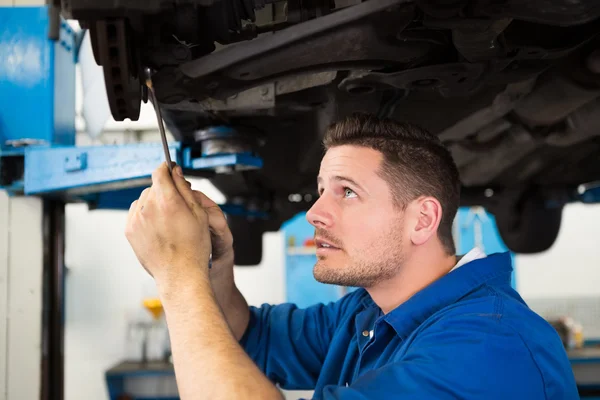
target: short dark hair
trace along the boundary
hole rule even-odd
[[[399,122],[389,119],[379,119],[372,115],[357,113],[332,125],[325,134],[323,144],[326,150],[341,145],[356,145],[370,148],[382,152],[383,160],[379,173],[392,189],[397,205],[403,209],[413,200],[421,196],[432,196],[440,202],[442,209],[442,217],[438,231],[438,236],[448,254],[455,254],[456,249],[452,235],[452,226],[460,203],[460,179],[458,170],[450,152],[441,142],[438,137],[413,124]]]

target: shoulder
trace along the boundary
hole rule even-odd
[[[405,356],[409,358],[434,358],[441,366],[445,363],[448,368],[458,365],[467,369],[474,379],[483,379],[491,375],[503,380],[538,386],[545,393],[571,393],[575,386],[572,369],[565,350],[557,333],[544,319],[528,308],[525,303],[509,294],[500,292],[490,287],[482,288],[486,293],[464,299],[432,316],[412,337]]]
[[[459,321],[469,321],[473,326],[483,331],[497,332],[499,330],[508,333],[512,332],[516,336],[522,337],[523,341],[543,337],[558,338],[558,334],[546,320],[528,307],[526,303],[515,290],[509,287],[495,287],[491,285],[482,285],[477,291],[473,292],[438,312],[430,318],[429,328],[442,329],[448,324],[453,324]]]
[[[439,311],[426,321],[421,328],[421,333],[451,330],[463,330],[466,335],[487,335],[483,337],[494,337],[500,335],[506,341],[514,342],[515,346],[528,346],[536,342],[563,346],[559,336],[552,326],[539,315],[529,308],[526,304],[514,290],[484,285],[476,291],[453,304]]]

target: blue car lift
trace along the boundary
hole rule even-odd
[[[0,222],[6,214],[7,225],[0,227],[0,251],[5,243],[9,252],[13,248],[6,243],[26,242],[31,236],[31,254],[39,254],[39,262],[27,264],[32,277],[43,275],[39,299],[32,302],[29,312],[32,329],[39,329],[44,349],[41,360],[40,386],[4,382],[4,368],[18,375],[18,370],[37,381],[30,371],[40,368],[39,350],[4,364],[4,351],[15,342],[30,349],[37,349],[37,339],[27,343],[9,328],[9,338],[0,335],[0,387],[7,385],[14,398],[29,398],[60,399],[64,398],[63,353],[64,284],[64,205],[70,202],[84,202],[94,209],[126,209],[150,183],[151,173],[165,160],[161,143],[76,147],[75,112],[75,80],[79,46],[84,32],[76,32],[63,20],[58,20],[60,34],[56,35],[56,14],[44,7],[0,7],[0,196]],[[262,167],[262,160],[250,151],[237,153],[206,153],[181,142],[169,143],[171,159],[181,165],[185,172],[196,175]],[[8,215],[22,208],[42,219],[20,236],[16,220],[25,221],[23,215],[14,216]],[[263,211],[250,211],[238,204],[222,204],[221,208],[227,215],[267,217]],[[18,257],[10,257],[13,263],[0,260],[0,293],[3,293],[3,274],[9,277],[24,263],[17,263]],[[236,133],[231,127],[215,126],[204,132],[210,138],[227,138]],[[0,326],[5,313],[8,321],[12,310],[0,299]],[[38,200],[21,207],[20,199]],[[43,326],[35,317],[36,311],[43,315]],[[38,233],[40,238],[37,252],[33,250]]]

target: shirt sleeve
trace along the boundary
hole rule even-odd
[[[271,381],[278,384],[284,389],[313,390],[316,384],[332,338],[341,321],[349,315],[349,310],[355,307],[360,296],[357,290],[332,303],[326,304],[319,304],[303,309],[289,303],[277,305],[264,304],[260,307],[250,307],[250,319],[248,327],[240,343],[247,353]]]
[[[440,400],[461,398],[478,399],[535,399],[546,398],[544,383],[539,369],[526,346],[519,335],[502,326],[495,318],[474,315],[449,320],[429,332],[423,332],[401,359],[363,374],[348,387],[327,385],[320,394],[315,394],[315,399],[326,400],[352,400],[385,399],[391,398],[407,400],[436,399]],[[576,392],[553,398],[575,399]]]

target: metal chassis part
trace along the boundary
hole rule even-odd
[[[185,5],[196,5],[207,6],[213,4],[216,0],[172,0],[167,2],[163,0],[146,0],[142,1],[136,0],[103,0],[92,2],[88,0],[62,0],[62,11],[65,18],[74,19],[88,19],[95,18],[99,12],[105,12],[114,15],[126,14],[128,12],[142,12],[151,14],[158,13],[173,7]]]
[[[378,35],[382,27],[392,26],[400,32],[412,18],[414,6],[410,0],[371,0],[279,31],[277,35],[266,35],[251,41],[234,45],[182,65],[175,69],[159,71],[155,77],[159,101],[166,103],[176,102],[188,92],[193,93],[199,101],[207,97],[224,100],[235,94],[282,76],[302,75],[312,70],[323,72],[325,66],[331,69],[347,66],[382,67],[380,59],[392,57],[393,62],[400,64],[413,62],[423,56],[422,51],[415,46],[401,43],[394,45],[385,44]],[[303,54],[314,54],[318,50],[323,58],[316,57],[306,58]],[[360,46],[359,53],[351,51]]]
[[[362,76],[351,76],[343,80],[340,84],[340,88],[352,93],[358,90],[363,91],[377,86],[386,85],[407,91],[425,89],[435,89],[445,96],[467,96],[479,88],[480,79],[484,71],[484,64],[457,63],[423,67],[388,74],[382,73],[367,73]]]

